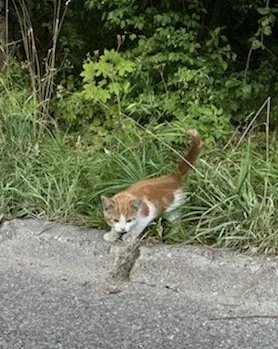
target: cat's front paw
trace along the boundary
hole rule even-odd
[[[106,241],[110,242],[114,242],[119,238],[119,234],[116,232],[107,232],[109,233],[105,233],[103,236],[103,239]]]
[[[122,240],[125,242],[130,242],[136,240],[137,236],[132,235],[134,234],[128,233],[124,233],[126,234],[122,235]]]

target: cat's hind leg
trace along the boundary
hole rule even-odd
[[[182,214],[181,210],[177,208],[174,210],[166,212],[163,214],[163,218],[165,218],[168,222],[172,222],[181,218]]]
[[[163,217],[170,222],[174,221],[178,219],[182,216],[181,207],[185,200],[185,195],[183,191],[182,190],[178,190],[174,195],[174,200],[172,204],[170,204],[163,214]]]

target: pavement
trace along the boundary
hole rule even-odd
[[[278,348],[278,259],[274,256],[248,256],[226,250],[219,250],[205,247],[150,245],[144,243],[109,243],[103,240],[101,231],[33,219],[4,221],[0,228],[0,349],[52,349],[61,348],[95,349],[156,348],[175,349]]]

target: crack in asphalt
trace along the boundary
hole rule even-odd
[[[110,274],[110,278],[115,281],[129,281],[131,272],[136,262],[140,255],[140,248],[141,242],[142,241],[138,240],[125,245],[120,248],[115,261],[115,264],[111,273]]]

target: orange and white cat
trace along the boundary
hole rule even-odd
[[[183,189],[182,176],[188,172],[199,155],[202,143],[199,133],[193,129],[189,129],[186,134],[191,137],[192,144],[185,159],[179,163],[177,170],[173,173],[156,178],[144,180],[137,182],[124,191],[118,193],[111,198],[103,196],[101,197],[106,221],[111,228],[110,232],[104,234],[105,241],[116,241],[120,236],[125,241],[130,241],[136,239],[150,223],[150,222],[164,212],[167,219],[171,221],[176,219],[180,216],[176,209],[184,202],[184,193]]]

